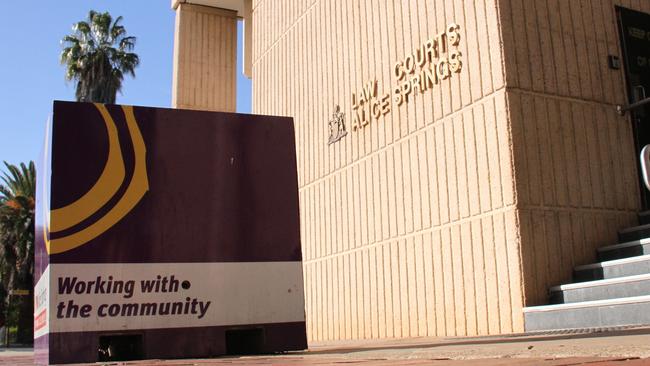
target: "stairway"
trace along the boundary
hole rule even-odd
[[[635,325],[650,325],[650,210],[639,214],[640,225],[619,231],[619,244],[598,248],[598,258],[601,262],[579,266],[574,269],[574,283],[551,287],[550,292],[550,305],[538,306],[524,308],[525,328],[527,332],[582,328],[593,328]]]

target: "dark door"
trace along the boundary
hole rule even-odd
[[[650,14],[639,12],[617,6],[617,13],[625,66],[629,103],[632,103],[650,97]],[[630,114],[633,126],[636,151],[637,168],[639,166],[639,154],[644,145],[650,144],[650,103],[634,110]],[[650,209],[650,193],[643,184],[639,173],[639,181],[641,189],[642,209],[646,210]]]

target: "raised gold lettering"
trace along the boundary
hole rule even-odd
[[[365,126],[369,123],[367,120],[366,112],[364,108],[359,108],[359,109],[355,111],[355,115],[353,121],[353,130],[361,129],[361,128]]]
[[[352,126],[353,131],[359,130],[361,126],[360,125],[358,113],[358,109],[354,114]]]
[[[406,70],[406,73],[411,74],[415,71],[415,62],[413,56],[414,55],[409,55],[405,58],[404,62],[404,66]]]
[[[394,73],[397,78],[397,80],[400,80],[404,78],[405,74],[403,67],[403,63],[400,61],[396,63],[394,67]]]
[[[379,100],[374,100],[371,107],[371,111],[373,118],[378,119],[381,115],[381,111],[380,104]]]
[[[394,89],[394,102],[395,102],[397,106],[399,106],[403,103],[404,99],[401,93],[401,89],[399,86]]]
[[[402,83],[400,87],[400,92],[403,96],[405,101],[408,101],[408,96],[412,90],[410,81],[406,81]]]
[[[352,130],[357,131],[391,112],[394,106],[399,107],[405,102],[409,102],[409,95],[423,93],[431,89],[442,81],[450,78],[453,74],[462,72],[462,54],[457,48],[461,41],[460,26],[456,23],[449,23],[442,32],[436,33],[393,65],[392,73],[398,81],[392,85],[392,91],[379,96],[380,92],[377,79],[368,81],[359,88],[356,93],[352,93],[352,107],[353,113]]]
[[[423,74],[422,72],[423,78],[423,83],[427,86],[423,89],[427,89],[433,87],[433,85],[437,84],[437,81],[436,72],[430,67],[423,69]]]
[[[411,89],[415,95],[417,92],[421,92],[422,91],[420,87],[420,77],[421,76],[417,75],[411,78]]]
[[[391,94],[387,93],[382,97],[381,96],[380,102],[381,110],[381,114],[384,115],[390,112],[390,102],[389,104],[390,99],[390,95]]]
[[[459,44],[460,40],[460,35],[459,31],[460,27],[457,23],[452,23],[447,26],[446,36],[449,45],[453,46],[457,46]]]
[[[447,79],[450,75],[449,64],[447,60],[445,59],[440,59],[436,65],[436,72],[438,80],[443,80]]]
[[[356,94],[354,93],[352,93],[352,109],[354,110],[358,109],[359,106],[357,101]]]
[[[372,98],[376,98],[377,96],[377,80],[375,79],[369,83],[370,90],[371,92],[370,94]]]
[[[447,52],[446,32],[442,32],[438,34],[437,34],[435,38],[436,42],[436,47],[438,54]]]
[[[424,45],[421,47],[416,49],[415,52],[415,60],[416,64],[420,67],[424,66],[427,60],[427,58],[425,50],[425,46]]]
[[[357,114],[361,113],[360,119],[361,127],[364,127],[368,125],[369,123],[366,113],[366,109],[362,109],[357,111]]]
[[[434,39],[430,39],[425,42],[424,47],[426,59],[429,63],[430,62],[438,57],[437,49],[437,45]]]
[[[459,73],[460,72],[462,67],[461,52],[457,50],[453,50],[455,51],[450,52],[449,61],[449,67],[451,72]]]

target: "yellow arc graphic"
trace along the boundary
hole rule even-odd
[[[114,195],[117,192],[125,177],[125,169],[119,141],[117,129],[114,121],[104,105],[100,104],[94,104],[102,116],[107,129],[109,145],[109,151],[107,160],[102,173],[91,189],[76,201],[66,206],[51,211],[50,232],[56,232],[67,229],[79,223],[94,213],[107,203]]]
[[[134,151],[135,163],[134,172],[130,182],[124,194],[111,210],[88,227],[67,236],[60,238],[48,240],[46,234],[46,247],[49,254],[58,254],[78,247],[97,237],[116,224],[137,205],[149,188],[146,166],[146,149],[143,137],[139,129],[131,106],[122,106],[131,138]],[[96,105],[100,111],[104,110],[107,114],[101,114],[107,124],[114,123],[103,105]],[[80,209],[88,210],[90,206],[78,205]],[[101,200],[108,201],[115,192],[107,198],[102,196]],[[96,211],[89,212],[85,212],[88,216],[82,218],[82,221]],[[120,162],[123,168],[124,164],[120,154]],[[81,213],[77,213],[77,217],[82,217]],[[54,223],[54,217],[50,218]]]

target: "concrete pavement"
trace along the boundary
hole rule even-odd
[[[234,356],[211,359],[157,360],[110,363],[112,365],[140,365],[182,366],[197,365],[203,366],[216,365],[364,365],[373,366],[388,365],[482,365],[489,366],[506,365],[531,366],[535,365],[552,366],[584,365],[597,366],[615,365],[620,366],[650,365],[650,328],[638,328],[634,329],[600,330],[546,334],[464,338],[423,338],[391,340],[379,340],[312,344],[309,351],[277,355],[234,357]],[[0,351],[0,365],[20,366],[33,364],[33,353],[29,350],[14,349]]]

